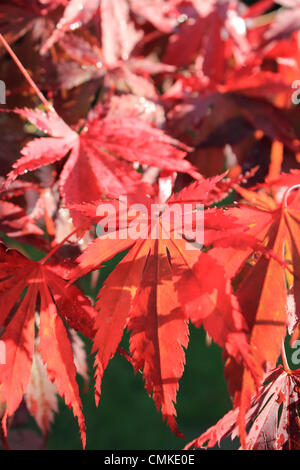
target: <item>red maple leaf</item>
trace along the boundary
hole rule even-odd
[[[193,184],[178,194],[170,197],[166,204],[157,206],[157,213],[150,212],[154,202],[159,203],[160,198],[150,200],[148,204],[149,213],[140,213],[137,224],[139,235],[135,238],[128,236],[130,227],[137,219],[137,215],[125,210],[128,217],[128,224],[122,220],[115,229],[96,238],[78,259],[79,266],[75,273],[74,280],[91,270],[97,268],[118,253],[129,249],[129,251],[107,279],[99,293],[97,304],[99,311],[95,324],[96,333],[93,350],[97,351],[96,362],[96,396],[98,401],[103,373],[116,351],[126,327],[131,331],[130,345],[131,359],[136,371],[142,370],[147,392],[152,395],[157,407],[173,431],[180,436],[175,419],[176,415],[175,404],[179,381],[183,373],[185,360],[184,349],[188,344],[188,320],[199,326],[202,322],[213,339],[239,362],[243,362],[254,372],[248,349],[244,323],[232,291],[227,287],[230,283],[222,266],[197,248],[191,250],[186,246],[193,241],[190,230],[195,222],[191,222],[183,229],[181,217],[171,221],[165,215],[176,206],[182,208],[183,220],[191,204],[210,201],[217,183],[223,176],[219,176],[211,180],[204,180]],[[191,278],[201,292],[201,296],[197,299],[201,307],[192,314],[182,308],[178,289],[191,289],[179,281],[184,274]],[[210,240],[224,236],[221,232],[233,227],[232,220],[228,221],[222,211],[215,209],[207,212],[207,235]],[[98,205],[88,204],[76,207],[85,216],[105,225],[103,217],[97,216]],[[197,264],[198,258],[202,260],[202,264],[218,285],[219,294],[206,273],[203,278]],[[103,201],[103,205],[115,202]]]
[[[39,338],[36,338],[35,347],[30,381],[26,391],[25,397],[26,407],[35,419],[43,433],[45,439],[50,431],[50,426],[54,419],[54,415],[58,410],[58,392],[55,383],[50,380],[47,373],[47,369],[38,351]],[[74,361],[77,373],[83,377],[86,385],[88,384],[88,369],[86,359],[86,353],[84,349],[84,345],[78,334],[73,329],[68,328],[68,336],[70,339],[74,357]]]
[[[0,288],[1,324],[5,328],[0,340],[5,343],[6,355],[5,364],[0,364],[0,399],[5,405],[5,412],[1,422],[6,433],[7,418],[13,415],[27,390],[31,376],[35,339],[35,319],[36,313],[39,307],[39,320],[37,321],[39,338],[38,350],[42,360],[46,366],[48,375],[51,381],[56,383],[58,392],[64,399],[67,405],[72,408],[79,424],[83,445],[85,445],[85,429],[84,418],[82,413],[72,349],[64,322],[67,321],[70,326],[80,331],[88,337],[92,337],[95,312],[89,300],[73,285],[66,288],[67,282],[64,278],[71,272],[62,265],[56,264],[44,264],[46,258],[40,262],[33,262],[17,251],[6,249],[2,243],[0,249]]]
[[[299,450],[300,446],[300,421],[299,417],[300,397],[300,369],[292,371],[286,371],[279,365],[277,368],[270,371],[264,378],[264,383],[260,389],[258,396],[254,395],[251,401],[251,406],[246,416],[246,423],[248,430],[248,434],[246,438],[245,450]],[[238,419],[239,407],[227,413],[217,424],[210,428],[199,437],[188,444],[184,449],[209,447],[213,447],[222,440],[230,436],[232,440],[237,437],[239,433]]]
[[[55,112],[44,113],[38,110],[18,110],[17,112],[29,120],[38,128],[53,137],[42,137],[29,142],[22,150],[23,156],[13,165],[13,169],[8,176],[7,184],[13,181],[17,176],[62,159],[70,152],[68,159],[60,176],[60,190],[65,204],[73,204],[96,200],[108,193],[114,195],[127,194],[134,190],[141,182],[141,175],[131,166],[135,162],[150,166],[191,173],[194,177],[198,177],[191,164],[184,159],[186,152],[175,147],[187,148],[165,134],[162,130],[154,128],[146,122],[137,118],[131,117],[103,116],[102,107],[92,111],[80,135],[71,129]],[[89,191],[85,191],[88,185]]]
[[[63,37],[64,33],[75,30],[85,25],[99,12],[101,27],[103,54],[105,65],[114,67],[119,59],[126,60],[137,41],[143,36],[143,29],[138,31],[136,27],[139,22],[132,21],[132,16],[137,15],[140,24],[142,19],[148,21],[154,25],[157,29],[167,34],[171,32],[176,25],[176,19],[171,17],[168,13],[169,7],[164,0],[118,0],[118,2],[112,2],[109,0],[101,0],[101,9],[99,0],[82,0],[80,3],[76,0],[71,0],[67,6],[55,30],[42,49],[42,53],[46,52],[55,42]]]
[[[48,0],[41,2],[37,0],[9,0],[11,1],[2,0],[0,7],[0,33],[3,34],[8,42],[14,42],[30,31],[34,30],[34,34],[42,39],[43,43],[45,40],[45,31],[47,36],[50,35],[54,29],[57,18],[57,9],[65,3],[65,0]]]
[[[265,190],[252,191],[236,187],[245,200],[240,203],[240,208],[229,210],[247,229],[246,233],[253,235],[263,243],[272,256],[251,258],[253,251],[249,246],[242,250],[238,247],[217,247],[210,250],[210,255],[223,264],[229,277],[236,278],[235,285],[236,295],[249,330],[249,344],[261,378],[266,371],[275,366],[280,353],[281,344],[286,334],[286,327],[288,323],[287,308],[289,298],[292,294],[298,312],[300,304],[299,292],[300,266],[300,248],[299,244],[300,236],[300,193],[294,183],[297,172],[290,175],[283,175],[282,180],[286,185],[290,179],[290,188],[286,187],[285,196],[279,201],[274,200]],[[231,360],[226,366],[230,392],[240,406],[240,422],[242,423],[252,395],[255,389],[255,385],[249,371],[245,370]],[[242,278],[237,278],[243,267]],[[250,266],[244,264],[250,259]],[[274,184],[280,184],[279,178]]]

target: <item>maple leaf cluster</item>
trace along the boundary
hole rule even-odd
[[[296,344],[300,334],[300,109],[297,105],[300,85],[300,0],[261,0],[250,6],[239,0],[3,0],[0,6],[0,79],[5,83],[7,105],[2,105],[0,125],[0,340],[6,356],[0,363],[0,405],[2,446],[9,448],[8,430],[16,413],[24,403],[46,437],[58,407],[57,400],[60,395],[77,418],[83,445],[86,446],[86,427],[76,374],[88,381],[86,356],[80,334],[92,340],[95,359],[95,401],[101,402],[101,380],[111,359],[118,353],[126,357],[135,372],[142,372],[146,389],[166,423],[177,436],[184,437],[177,424],[176,398],[185,363],[185,354],[189,341],[189,324],[201,328],[223,351],[224,371],[233,410],[185,448],[212,447],[228,436],[239,438],[242,449],[300,449],[300,370],[289,366],[284,344]],[[106,262],[122,254],[122,258],[103,283],[94,304],[81,287],[81,279],[88,274],[93,284]],[[203,236],[200,244],[195,237],[195,216],[201,206]],[[114,208],[118,221],[107,227],[108,220],[98,208]],[[119,346],[126,328],[130,334],[128,352]],[[27,246],[42,253],[39,260],[29,258]],[[180,210],[180,220],[166,219],[166,213]],[[137,228],[135,237],[127,236],[133,226]]]

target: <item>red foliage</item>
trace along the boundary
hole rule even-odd
[[[75,372],[87,379],[86,359],[77,330],[92,340],[95,357],[95,396],[98,404],[103,373],[116,352],[123,354],[144,377],[145,387],[172,431],[182,437],[176,422],[176,398],[185,363],[185,353],[189,340],[189,323],[202,328],[222,348],[225,374],[233,410],[185,448],[211,446],[228,436],[239,437],[243,449],[300,449],[299,417],[299,370],[289,369],[283,344],[288,333],[293,343],[300,335],[300,139],[298,96],[300,65],[300,1],[281,0],[276,11],[272,0],[259,0],[252,8],[237,0],[81,0],[13,0],[0,3],[1,77],[6,86],[7,103],[1,113],[0,179],[0,335],[6,351],[6,363],[0,365],[0,404],[4,446],[10,421],[24,401],[46,437],[61,395],[78,420],[82,441],[85,447],[85,422]],[[125,250],[126,254],[100,288],[95,307],[74,283]],[[47,253],[40,261],[33,261],[21,253],[24,242]],[[130,331],[129,352],[119,348],[126,327]],[[196,233],[200,226],[203,236],[199,242]]]

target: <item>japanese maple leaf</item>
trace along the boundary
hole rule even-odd
[[[293,186],[295,175],[299,176],[299,172],[294,172],[290,177],[291,187],[286,186],[287,190],[284,197],[278,202],[272,198],[263,189],[259,192],[236,188],[244,198],[246,202],[240,205],[240,209],[233,209],[231,213],[239,217],[241,222],[248,225],[248,232],[260,239],[274,256],[266,257],[259,257],[256,261],[250,258],[251,265],[247,268],[244,263],[248,260],[251,254],[251,249],[240,250],[236,247],[231,249],[213,248],[210,253],[213,258],[224,264],[227,273],[232,279],[244,268],[244,274],[241,279],[237,281],[236,294],[249,330],[249,344],[261,378],[266,371],[275,366],[279,355],[282,342],[286,334],[286,327],[288,323],[287,312],[288,299],[291,294],[290,288],[293,287],[293,298],[298,312],[300,305],[300,283],[300,193],[297,186]],[[237,394],[241,413],[240,417],[241,421],[249,405],[255,387],[252,378],[247,370],[228,363],[229,388],[232,395]],[[283,175],[282,182],[288,183],[288,175]],[[282,262],[286,263],[290,269],[284,269]],[[276,184],[281,184],[279,179]]]
[[[135,371],[142,370],[147,392],[152,395],[156,405],[173,431],[180,436],[175,419],[176,415],[175,404],[179,380],[183,374],[185,359],[184,349],[188,344],[188,321],[190,320],[199,326],[202,320],[211,336],[240,362],[244,361],[248,367],[253,367],[248,353],[246,335],[243,329],[244,325],[237,305],[229,288],[224,269],[207,254],[200,254],[205,260],[206,269],[203,277],[198,269],[197,262],[200,252],[198,248],[190,250],[188,240],[193,241],[191,231],[192,221],[183,229],[179,219],[174,219],[169,227],[168,211],[176,206],[182,208],[183,219],[196,203],[209,201],[218,180],[223,178],[219,176],[213,179],[197,182],[176,195],[172,195],[164,205],[160,204],[162,192],[153,200],[148,203],[149,212],[145,213],[140,205],[135,210],[142,211],[137,219],[136,214],[129,209],[124,211],[128,217],[128,224],[122,218],[115,229],[96,238],[78,259],[79,267],[75,272],[74,279],[99,266],[119,252],[129,250],[120,263],[108,277],[99,293],[97,304],[99,311],[95,324],[96,332],[93,349],[96,354],[96,400],[99,400],[102,377],[110,359],[114,356],[126,327],[131,331],[130,350]],[[184,312],[179,299],[177,285],[183,274],[187,272],[201,290],[201,303],[202,309],[190,316]],[[207,235],[212,239],[213,227],[219,226],[219,231],[232,226],[226,219],[226,215],[216,209],[211,211],[207,217],[212,225]],[[76,207],[86,215],[97,221],[97,205],[88,204]],[[138,236],[135,238],[128,235],[131,224],[137,223]],[[156,212],[149,214],[153,206],[153,201],[159,203]],[[98,212],[98,219],[104,228],[106,224]],[[216,282],[213,288],[209,275]]]
[[[37,350],[35,350],[33,358],[31,376],[26,392],[25,397],[26,406],[28,410],[35,419],[43,434],[46,438],[49,432],[51,423],[54,421],[54,416],[58,411],[58,398],[57,389],[54,383],[49,379],[46,368]]]
[[[300,444],[300,421],[299,417],[300,403],[300,369],[285,371],[280,364],[276,369],[271,370],[264,378],[264,383],[261,388],[258,396],[254,395],[251,401],[251,406],[246,416],[246,424],[249,430],[246,439],[246,450],[299,450]],[[184,449],[209,447],[213,447],[222,440],[230,436],[232,440],[237,437],[239,432],[237,417],[240,409],[236,408],[224,416],[217,424],[209,429],[199,437],[187,445]]]
[[[96,81],[102,78],[107,88],[117,88],[122,91],[128,92],[129,91],[140,98],[140,106],[146,98],[150,99],[151,103],[148,109],[149,113],[156,106],[158,106],[159,96],[153,81],[150,76],[165,73],[175,72],[175,67],[155,61],[150,58],[137,57],[128,53],[123,52],[122,59],[118,56],[125,49],[125,45],[122,49],[117,43],[114,49],[116,52],[115,58],[112,51],[105,54],[109,57],[105,57],[102,48],[96,44],[92,36],[85,35],[85,39],[75,34],[70,33],[59,40],[59,46],[74,60],[82,64],[85,73],[84,80],[93,79]],[[60,81],[60,87],[67,87],[63,85],[64,81]],[[80,69],[80,65],[74,64]],[[111,23],[105,21],[106,25]],[[127,97],[127,94],[121,96]]]
[[[219,2],[215,1],[203,2],[192,1],[179,7],[182,12],[183,19],[182,23],[170,38],[163,60],[167,63],[173,64],[179,66],[186,66],[195,60],[197,69],[201,77],[207,80],[207,77],[213,83],[218,83],[223,79],[228,55],[232,52],[238,64],[245,61],[246,54],[249,54],[250,50],[246,34],[246,25],[243,19],[237,12],[237,2]],[[225,41],[223,38],[223,36],[225,30],[229,38]]]
[[[136,43],[142,38],[143,34],[142,30],[138,31],[130,17],[130,6],[127,0],[121,0],[117,3],[109,0],[102,0],[101,7],[101,21],[102,37],[103,59],[106,66],[116,66],[119,59],[126,60],[128,59]]]
[[[0,200],[0,231],[4,232],[8,236],[13,238],[16,237],[25,237],[31,235],[35,235],[42,236],[44,233],[36,224],[34,220],[29,216],[27,215],[25,210],[21,207],[11,202]]]
[[[35,339],[35,315],[39,307],[39,325],[38,329],[39,339],[38,351],[47,369],[47,374],[51,381],[55,381],[58,392],[64,399],[67,405],[73,408],[73,413],[78,419],[83,445],[85,445],[85,427],[76,377],[76,368],[74,362],[72,347],[69,340],[64,321],[87,336],[92,337],[95,312],[89,300],[75,287],[66,288],[67,283],[64,279],[68,272],[63,265],[44,264],[46,258],[40,262],[33,262],[15,250],[6,249],[2,243],[0,249],[0,302],[1,310],[0,321],[4,331],[1,337],[6,349],[6,363],[0,366],[0,401],[6,404],[2,422],[3,428],[6,433],[7,418],[15,412],[28,388],[31,376],[33,360]]]
[[[42,53],[46,52],[57,40],[63,37],[64,33],[75,30],[88,23],[99,11],[100,15],[102,44],[103,50],[103,58],[106,65],[114,67],[119,59],[126,60],[137,42],[143,35],[142,29],[137,29],[136,24],[139,22],[134,22],[132,18],[135,14],[141,23],[141,19],[151,22],[157,29],[165,33],[170,33],[176,25],[176,18],[171,18],[168,14],[168,7],[163,0],[120,0],[116,1],[106,0],[83,0],[79,2],[76,0],[71,0],[67,6],[62,17],[58,23],[56,29],[43,47]]]
[[[175,106],[169,113],[169,117],[174,135],[179,136],[186,139],[186,128],[195,133],[195,137],[192,141],[193,146],[200,145],[205,152],[208,147],[223,147],[226,143],[235,144],[246,135],[253,135],[255,129],[261,131],[272,140],[278,140],[283,143],[292,151],[297,151],[299,144],[291,124],[282,110],[270,102],[268,98],[274,98],[280,92],[290,93],[290,82],[282,75],[259,69],[254,62],[239,68],[226,70],[224,77],[219,83],[210,83],[205,86],[197,76],[190,78],[180,77],[164,96],[166,103],[173,102]],[[192,92],[199,88],[200,85],[203,91],[199,98],[192,96]],[[241,128],[241,136],[236,136],[236,128],[238,124]],[[229,127],[230,121],[234,122],[235,126]]]
[[[172,99],[176,100],[168,115],[169,121],[169,128],[173,135],[196,147],[195,153],[189,158],[202,173],[210,176],[221,171],[224,166],[224,148],[226,144],[233,146],[233,153],[240,166],[249,167],[249,161],[245,162],[245,138],[253,136],[253,149],[256,143],[255,128],[273,140],[280,141],[280,158],[284,157],[282,143],[294,153],[299,144],[286,112],[274,100],[284,92],[287,100],[290,93],[290,78],[283,73],[273,72],[263,66],[264,55],[261,51],[254,53],[255,48],[251,49],[251,35],[253,31],[247,28],[248,23],[237,10],[237,2],[197,2],[193,2],[194,6],[192,14],[186,14],[186,18],[170,38],[163,60],[168,63],[183,66],[195,63],[188,76],[182,75],[164,95],[168,108]],[[269,155],[261,155],[262,170]],[[222,35],[227,32],[226,41]],[[231,67],[233,59],[235,66]]]
[[[4,35],[8,42],[14,42],[22,37],[29,31],[34,30],[35,37],[41,37],[44,43],[44,35],[49,36],[55,28],[55,24],[58,19],[56,9],[61,6],[65,5],[65,0],[50,0],[46,1],[32,0],[9,0],[11,1],[2,0],[0,7],[0,33]]]
[[[40,248],[47,249],[48,245],[47,241],[43,238],[44,232],[37,224],[33,214],[29,214],[27,209],[23,207],[20,201],[21,196],[25,199],[27,190],[35,190],[37,194],[39,194],[39,190],[38,186],[26,182],[18,181],[9,186],[9,190],[0,192],[0,231],[9,237],[18,239],[18,241],[26,243],[31,243]],[[4,178],[0,178],[0,186],[4,184]]]
[[[58,410],[58,393],[56,385],[49,379],[46,366],[44,364],[38,351],[38,337],[35,343],[35,349],[31,374],[31,378],[25,396],[26,405],[29,411],[35,419],[46,439],[50,429],[50,426],[54,419],[54,415]],[[68,335],[71,339],[71,344],[74,356],[74,361],[77,373],[81,375],[87,384],[88,380],[87,371],[86,353],[84,349],[84,344],[76,332],[76,331],[70,328],[68,331]]]
[[[13,169],[8,176],[8,183],[14,180],[17,176],[62,159],[70,152],[60,176],[60,191],[65,204],[81,203],[85,201],[95,201],[107,193],[113,195],[128,194],[140,184],[141,174],[134,170],[132,163],[137,162],[141,164],[177,171],[187,172],[197,177],[197,174],[190,163],[184,159],[186,152],[175,147],[187,148],[165,134],[162,130],[154,128],[146,122],[140,119],[131,117],[103,116],[101,107],[97,110],[93,110],[80,134],[71,129],[55,112],[44,113],[38,110],[17,110],[21,115],[29,120],[38,128],[52,137],[40,137],[28,143],[22,150],[22,157],[13,165]]]
[[[71,0],[67,5],[62,16],[57,24],[55,29],[52,34],[43,46],[41,52],[42,54],[46,52],[65,32],[69,31],[73,31],[88,23],[93,18],[100,6],[100,0],[81,0],[79,3],[78,0]]]

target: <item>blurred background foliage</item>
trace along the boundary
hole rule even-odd
[[[88,390],[84,392],[84,384],[82,378],[78,377],[87,429],[87,450],[100,450],[153,449],[157,450],[182,449],[184,445],[214,424],[232,407],[224,377],[221,349],[213,343],[209,345],[203,329],[197,329],[191,325],[190,330],[190,341],[186,354],[186,366],[180,385],[177,402],[178,424],[186,439],[177,438],[164,423],[153,402],[145,390],[141,374],[134,374],[132,367],[125,358],[117,354],[111,361],[104,375],[100,403],[97,409],[94,399],[93,358],[91,354],[91,342],[82,336],[87,351],[91,381]],[[47,443],[47,450],[82,449],[78,427],[71,410],[66,407],[63,400],[59,397],[59,413],[56,414]],[[104,281],[120,258],[115,258],[101,270],[96,286],[91,290],[91,275],[80,281],[83,291],[93,299]],[[22,245],[22,251],[32,259],[39,259],[43,256],[33,248]],[[40,433],[32,417],[26,426]],[[235,444],[225,441],[221,448],[230,449]],[[125,332],[122,346],[126,347],[128,343],[128,336]],[[8,244],[20,248],[20,246],[7,240]],[[249,0],[244,2],[249,5],[257,2]],[[5,235],[0,237],[5,240]]]

